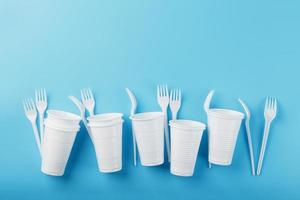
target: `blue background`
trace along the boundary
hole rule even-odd
[[[296,199],[300,198],[299,92],[300,41],[300,2],[295,0],[265,0],[241,1],[237,0],[225,1],[218,0],[188,1],[139,0],[115,1],[25,0],[1,0],[0,5],[0,65],[1,69],[0,128],[0,199],[171,199]],[[168,165],[153,168],[133,167],[132,160],[131,124],[128,118],[131,105],[124,88],[129,86],[135,93],[139,103],[138,112],[159,110],[156,100],[156,84],[166,83],[171,87],[181,88],[184,98],[182,108],[179,114],[179,118],[200,120],[206,122],[206,117],[202,107],[205,97],[210,89],[216,89],[216,95],[211,104],[215,107],[222,107],[242,110],[237,101],[238,97],[242,98],[250,107],[253,117],[251,123],[256,161],[258,157],[264,124],[263,111],[266,95],[278,97],[279,103],[278,116],[272,126],[262,174],[259,178],[251,176],[250,165],[244,127],[240,132],[232,166],[228,167],[214,166],[211,170],[207,168],[207,150],[206,133],[202,140],[194,177],[190,178],[173,177],[169,172]],[[113,174],[102,174],[98,172],[95,155],[92,144],[83,127],[78,135],[64,177],[51,177],[40,173],[40,159],[29,122],[25,117],[21,103],[24,97],[34,96],[34,88],[46,87],[49,97],[49,108],[61,109],[78,113],[75,106],[66,97],[71,94],[78,96],[81,88],[90,87],[94,90],[97,101],[96,113],[113,112],[121,112],[125,113],[123,159],[124,163],[122,172]]]

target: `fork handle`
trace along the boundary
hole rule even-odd
[[[263,138],[260,154],[257,170],[257,175],[260,175],[261,173],[262,166],[263,164],[264,156],[266,148],[268,138],[269,134],[270,126],[270,122],[268,121],[266,121],[265,125]]]
[[[171,161],[170,148],[169,132],[168,125],[168,120],[167,111],[164,111],[164,124],[165,134],[166,146],[168,158],[169,163]]]
[[[39,121],[40,135],[40,140],[43,141],[44,133],[44,113],[39,113]]]
[[[172,120],[176,120],[177,118],[177,112],[172,112]]]
[[[38,129],[36,123],[33,122],[32,125],[33,130],[35,139],[36,141],[37,146],[41,156],[42,156],[41,143],[41,141],[39,135]]]

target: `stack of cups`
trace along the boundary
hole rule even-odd
[[[120,171],[122,168],[122,125],[124,121],[122,118],[123,114],[119,113],[108,113],[106,114],[101,114],[90,117],[88,119],[89,122],[88,125],[91,131],[91,135],[96,153],[99,171],[105,173],[110,173]]]
[[[233,110],[221,109],[210,109],[208,112],[208,118],[209,140],[209,162],[213,164],[222,165],[226,166],[231,165],[234,151],[235,149],[237,137],[240,129],[241,123],[244,117],[244,114]]]
[[[196,121],[186,120],[170,120],[171,134],[171,168],[170,170],[172,174],[179,176],[191,176],[193,175],[196,162],[200,144],[203,133],[206,127],[205,124]]]
[[[155,166],[163,164],[164,160],[164,114],[161,112],[148,112],[144,113],[141,113],[131,116],[133,130],[137,143],[139,153],[142,166]]]
[[[67,112],[56,110],[47,111],[48,116],[45,120],[44,138],[41,139],[42,153],[42,165],[41,169],[44,174],[55,176],[61,176],[64,174],[65,168],[77,134],[80,128],[79,124],[81,119],[80,116]]]

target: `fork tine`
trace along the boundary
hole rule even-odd
[[[268,98],[267,96],[265,103],[265,112],[268,108]]]
[[[84,101],[87,100],[86,94],[85,93],[85,89],[83,89],[81,90],[82,98]]]
[[[169,93],[167,84],[165,85],[166,89],[166,96],[169,97]]]
[[[38,92],[39,91],[35,90],[35,97],[36,103],[38,100]]]
[[[23,100],[23,107],[25,111],[26,112],[27,112],[27,108],[26,103],[25,101],[27,100]]]
[[[170,93],[170,100],[173,101],[173,88]]]
[[[179,88],[179,100],[181,103],[181,90]]]
[[[28,98],[25,99],[25,100],[27,111],[30,111],[30,108]]]
[[[82,102],[84,99],[83,90],[82,89],[80,90],[81,96]]]
[[[43,88],[43,101],[46,102],[47,102],[47,97],[46,90],[47,89]]]
[[[273,103],[274,105],[273,101],[274,101],[273,97],[270,97],[270,105],[269,109],[272,110],[273,110]]]
[[[39,101],[42,101],[42,92],[40,88],[38,93],[39,97]]]
[[[32,110],[35,110],[35,106],[34,102],[32,98],[30,98],[31,106]]]
[[[162,96],[160,94],[160,85],[158,85],[157,88],[157,93],[158,97]]]
[[[92,100],[94,100],[94,98],[92,90],[89,88],[88,87],[89,94]]]
[[[162,97],[163,95],[162,87],[163,86],[159,85],[159,94],[160,92],[159,96]]]
[[[91,99],[88,89],[86,87],[85,92],[85,93],[87,100],[90,100]]]
[[[275,109],[275,113],[277,113],[277,99],[275,97],[275,106],[274,104],[275,108],[273,109]]]
[[[179,101],[179,89],[175,90],[177,91],[176,100]]]
[[[90,99],[89,94],[87,89],[85,87],[84,92],[85,95],[87,101],[88,100]]]

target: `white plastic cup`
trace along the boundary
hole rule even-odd
[[[48,110],[47,113],[47,119],[57,126],[67,127],[71,127],[72,128],[78,126],[79,122],[80,124],[81,117],[75,114],[68,112],[57,110]]]
[[[213,164],[226,166],[231,165],[234,152],[236,144],[237,137],[240,129],[241,123],[244,117],[244,114],[233,110],[223,109],[210,109],[208,112],[208,119],[209,141],[209,162]]]
[[[160,165],[164,163],[164,114],[161,112],[147,112],[136,114],[130,117],[132,123],[134,134],[136,138],[139,153],[142,166],[156,166]]]
[[[58,176],[62,176],[64,173],[66,165],[76,137],[77,133],[80,128],[78,124],[72,128],[68,127],[57,126],[55,124],[52,120],[46,119],[45,122],[45,127],[44,138],[42,142],[42,164],[41,171],[47,175]]]
[[[206,125],[200,122],[189,120],[173,120],[169,122],[171,129],[171,165],[170,170],[172,174],[179,176],[183,176],[187,177],[189,176],[193,176],[198,153],[201,140],[203,133],[206,127]]]
[[[98,114],[87,118],[88,121],[91,122],[102,122],[107,121],[109,122],[115,120],[121,120],[123,116],[123,114],[121,113],[105,113],[103,114]]]
[[[120,171],[122,168],[122,125],[124,120],[120,119],[110,118],[110,119],[91,122],[88,124],[90,128],[93,139],[94,148],[95,148],[98,165],[99,171],[103,173],[110,173]]]

